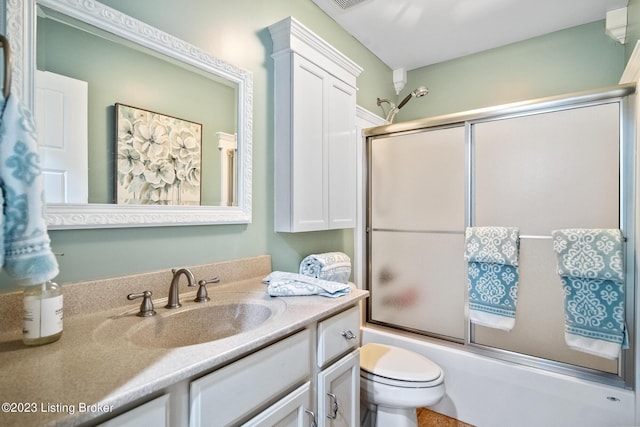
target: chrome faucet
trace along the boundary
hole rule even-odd
[[[186,286],[192,287],[196,287],[196,282],[194,277],[192,273],[189,269],[185,268],[181,268],[179,269],[172,269],[173,276],[170,287],[167,306],[166,304],[164,308],[172,309],[179,308],[181,305],[179,301],[179,295],[178,288],[180,276],[183,274],[186,276],[188,282]]]

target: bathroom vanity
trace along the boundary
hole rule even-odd
[[[219,277],[221,283],[208,285],[210,302],[196,303],[193,290],[180,283],[182,307],[174,310],[164,308],[172,273],[166,271],[64,286],[65,320],[63,337],[56,343],[30,349],[21,343],[19,324],[14,318],[21,313],[20,292],[0,296],[4,325],[11,325],[0,333],[0,365],[6,373],[0,381],[0,394],[6,403],[0,415],[2,426],[85,425],[126,426],[152,425],[157,426],[261,425],[320,426],[357,425],[359,421],[359,359],[360,301],[367,297],[368,292],[353,288],[350,294],[335,299],[316,296],[279,298],[269,297],[261,280],[270,272],[270,256],[191,267],[197,280]],[[126,294],[150,290],[157,314],[150,317],[138,317],[139,303],[127,301]]]

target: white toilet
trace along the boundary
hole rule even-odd
[[[375,404],[375,421],[371,427],[417,427],[417,421],[416,408],[434,405],[441,400],[445,393],[444,380],[444,374],[439,366],[420,354],[401,348],[374,343],[370,343],[361,347],[360,352],[361,367],[360,372],[361,401],[370,407]]]

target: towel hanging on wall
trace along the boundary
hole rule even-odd
[[[4,249],[0,258],[0,266],[21,285],[32,285],[42,283],[52,279],[58,275],[58,264],[51,250],[45,218],[44,189],[40,166],[35,124],[29,111],[21,105],[15,95],[10,94],[2,101],[0,122],[0,198],[4,200],[1,220],[0,246]]]
[[[506,330],[511,330],[515,324],[516,307],[519,276],[518,266],[519,246],[519,229],[512,227],[468,227],[465,232],[465,258],[468,263],[469,314],[471,322],[484,326]]]
[[[552,231],[553,245],[565,297],[565,340],[568,346],[576,350],[611,359],[617,359],[622,348],[628,348],[628,339],[625,323],[624,272],[623,264],[622,235],[619,229],[564,229]]]

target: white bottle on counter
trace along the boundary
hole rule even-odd
[[[52,281],[25,288],[24,295],[23,332],[23,342],[27,345],[40,345],[50,343],[56,341],[61,337],[63,328],[63,298],[60,286]]]

